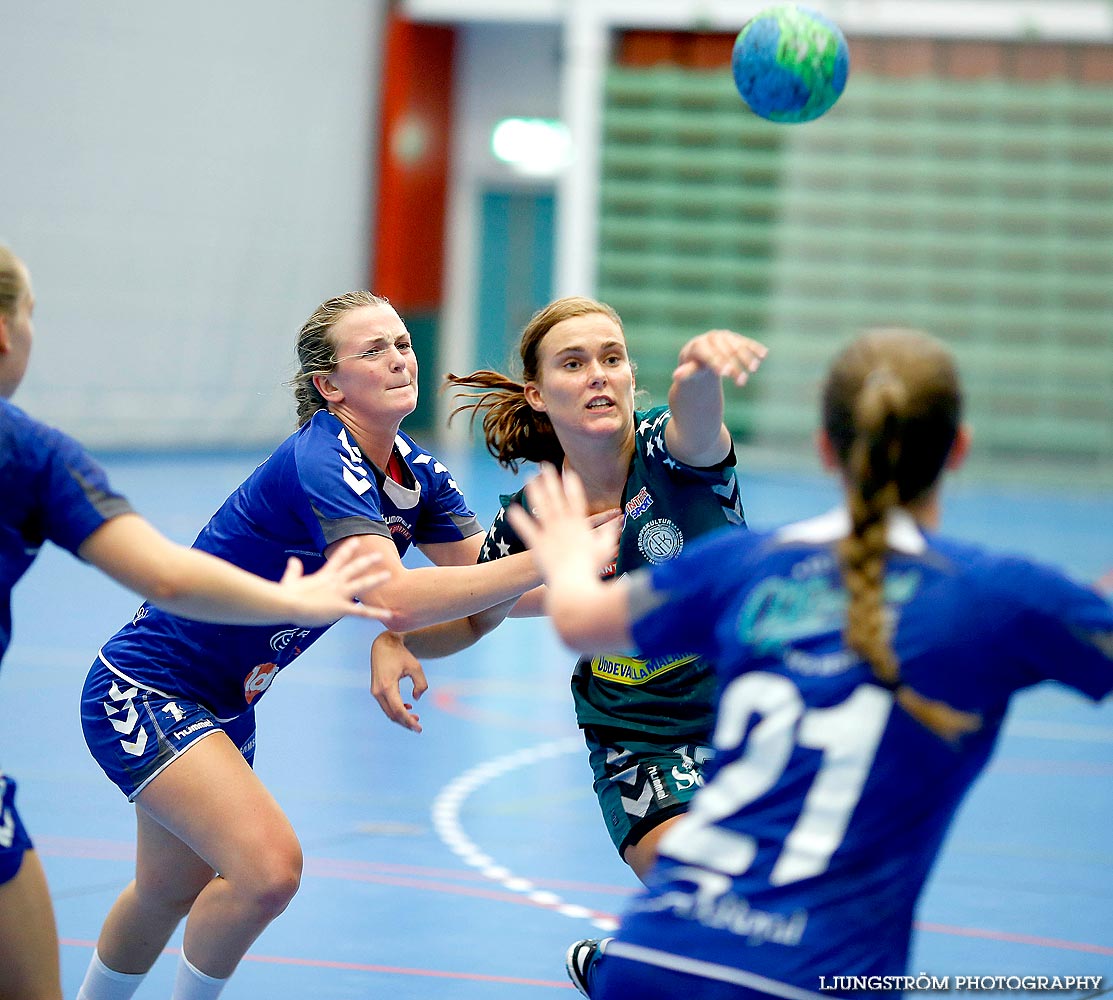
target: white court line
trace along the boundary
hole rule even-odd
[[[461,860],[504,888],[525,895],[531,902],[572,918],[590,920],[595,927],[605,931],[614,931],[618,923],[613,917],[580,905],[567,902],[552,891],[539,889],[528,879],[516,875],[481,850],[464,832],[460,819],[461,806],[473,792],[490,781],[511,771],[562,755],[582,751],[584,747],[582,737],[576,736],[514,751],[479,764],[456,777],[438,793],[431,808],[433,825],[441,839]]]

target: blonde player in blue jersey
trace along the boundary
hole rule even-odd
[[[137,514],[123,496],[113,490],[102,469],[74,439],[38,421],[7,401],[25,374],[32,346],[34,297],[28,268],[6,247],[0,246],[0,658],[7,649],[12,635],[11,592],[48,540],[95,566],[120,583],[174,612],[200,619],[249,623],[296,623],[306,627],[326,624],[347,613],[378,618],[378,610],[351,603],[356,594],[366,593],[381,575],[367,572],[376,558],[357,557],[355,543],[350,543],[342,557],[315,575],[305,577],[294,559],[278,584],[262,580],[211,556],[170,542]],[[16,781],[0,770],[0,996],[8,1000],[61,1000],[57,934],[43,868],[15,806]]]
[[[326,628],[220,627],[193,622],[145,604],[102,648],[87,678],[82,705],[83,732],[97,762],[138,809],[136,878],[121,894],[104,923],[79,1000],[124,1000],[133,994],[183,918],[187,921],[172,1000],[215,999],[254,939],[282,912],[298,888],[302,865],[301,848],[286,816],[251,768],[255,745],[254,712],[271,684]],[[330,299],[317,309],[298,334],[299,375],[296,379],[299,430],[277,447],[212,517],[193,545],[265,577],[277,576],[291,553],[311,568],[323,565],[353,537],[359,550],[375,554],[390,577],[375,590],[375,601],[390,610],[392,624],[414,628],[473,613],[517,596],[540,582],[528,552],[490,565],[475,565],[484,533],[448,469],[399,429],[417,404],[417,362],[406,325],[386,300],[361,290]],[[435,565],[408,569],[400,560],[413,544]]]
[[[582,651],[618,644],[650,657],[695,649],[717,662],[720,682],[713,761],[688,813],[663,838],[647,891],[628,908],[617,936],[592,947],[580,990],[595,1000],[762,999],[818,1000],[823,976],[904,976],[916,904],[954,813],[989,758],[1013,693],[1051,679],[1099,701],[1113,689],[1113,606],[1095,590],[1022,558],[998,556],[939,534],[941,473],[961,462],[967,449],[958,376],[951,357],[939,341],[912,331],[878,330],[860,336],[833,360],[824,389],[819,454],[844,482],[845,508],[769,533],[721,532],[688,548],[677,559],[602,586],[595,569],[600,552],[582,526],[583,492],[575,479],[546,470],[527,490],[531,505],[545,514],[535,522],[519,507],[510,512],[512,523],[533,548],[546,578],[548,611],[565,642]]]

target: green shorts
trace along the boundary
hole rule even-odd
[[[715,755],[712,748],[697,742],[679,744],[674,740],[652,740],[649,734],[624,730],[586,727],[584,733],[594,778],[594,787],[609,834],[621,857],[628,847],[637,843],[651,830],[666,820],[685,811],[697,788],[703,785],[703,766]]]

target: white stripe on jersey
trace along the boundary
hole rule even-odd
[[[680,956],[671,953],[627,943],[620,940],[614,940],[607,943],[604,953],[673,971],[737,985],[789,1000],[832,1000],[831,994],[819,994],[736,968]]]

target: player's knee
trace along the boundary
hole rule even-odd
[[[303,860],[300,846],[294,838],[284,845],[273,845],[259,859],[247,884],[252,904],[261,917],[272,919],[284,910],[299,889],[303,867]]]

